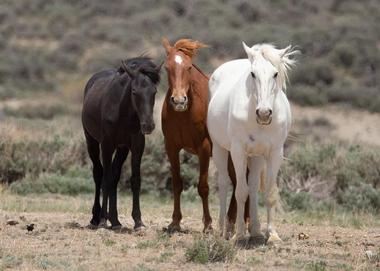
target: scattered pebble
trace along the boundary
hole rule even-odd
[[[375,244],[371,242],[362,242],[361,244],[365,246],[375,246]]]
[[[298,234],[298,239],[300,240],[304,240],[309,239],[309,235],[305,233],[302,232]]]
[[[83,228],[78,222],[72,221],[73,222],[69,222],[65,223],[64,227],[66,228],[73,229],[81,229]]]
[[[8,219],[6,223],[8,225],[9,225],[13,226],[18,224],[20,223],[16,220],[10,219]]]
[[[34,230],[34,228],[35,224],[33,223],[29,224],[27,224],[26,227],[27,231],[30,232]]]

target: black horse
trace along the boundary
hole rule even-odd
[[[85,88],[82,115],[82,121],[89,155],[93,165],[93,176],[96,188],[94,203],[92,211],[93,216],[90,222],[91,226],[97,227],[106,225],[108,218],[114,230],[121,227],[118,217],[117,208],[117,187],[120,177],[122,166],[130,150],[132,154],[131,162],[132,166],[131,188],[133,193],[133,207],[132,214],[135,224],[134,228],[137,230],[144,227],[141,217],[139,196],[140,192],[140,164],[145,145],[145,134],[150,134],[154,129],[153,110],[157,85],[160,79],[159,73],[162,65],[156,66],[148,57],[138,57],[122,61],[122,65],[118,70],[114,69],[104,70],[93,75],[87,83]],[[102,206],[100,202],[100,194],[102,190]],[[107,206],[109,200],[109,214]]]

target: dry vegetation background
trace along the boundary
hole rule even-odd
[[[0,269],[104,270],[110,261],[109,269],[128,269],[145,270],[186,268],[197,269],[221,268],[244,269],[269,269],[350,270],[379,268],[380,247],[380,3],[375,0],[270,1],[226,0],[201,1],[153,0],[80,1],[5,0],[0,3],[0,220]],[[247,250],[237,250],[215,237],[202,237],[197,190],[197,160],[190,155],[182,154],[182,174],[185,181],[184,202],[184,224],[191,233],[172,236],[163,235],[161,230],[170,220],[171,212],[169,167],[164,150],[160,128],[148,138],[142,165],[143,216],[148,225],[147,234],[141,237],[130,233],[118,234],[102,230],[94,232],[83,229],[90,215],[93,184],[80,122],[81,101],[84,84],[92,73],[106,67],[117,67],[122,59],[148,53],[158,63],[165,58],[160,41],[163,35],[172,40],[188,37],[208,43],[210,47],[199,52],[196,61],[207,74],[225,61],[244,56],[240,40],[250,44],[268,41],[281,47],[289,44],[298,45],[302,53],[287,93],[293,105],[294,126],[286,146],[286,159],[278,179],[285,212],[278,217],[279,232],[284,238],[284,244],[276,248],[265,247]],[[120,185],[122,223],[130,226],[129,163],[126,163]],[[210,171],[211,199],[214,221],[217,216],[216,189],[213,166]],[[166,76],[164,72],[155,110],[158,123],[162,96],[166,90]],[[36,231],[26,235],[25,225],[32,222],[37,224]],[[297,240],[301,231],[311,236],[309,240]],[[5,225],[8,219],[18,220],[18,226]],[[219,263],[211,263],[214,253]],[[161,208],[163,213],[158,216],[155,208]],[[93,267],[97,259],[102,259],[97,267]]]

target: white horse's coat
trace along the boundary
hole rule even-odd
[[[283,157],[283,146],[291,125],[291,116],[290,105],[284,92],[287,75],[287,70],[295,63],[289,57],[297,52],[288,47],[282,50],[276,49],[271,45],[256,45],[250,48],[243,44],[249,59],[241,59],[228,62],[220,66],[212,75],[209,82],[210,96],[210,101],[208,109],[208,128],[213,144],[213,158],[218,171],[218,178],[220,206],[219,226],[227,239],[229,235],[229,225],[223,223],[228,223],[228,219],[225,219],[227,190],[230,183],[227,168],[228,151],[230,151],[237,177],[236,197],[237,203],[237,227],[235,239],[239,239],[245,236],[244,211],[244,205],[249,193],[250,198],[250,234],[255,237],[262,237],[258,215],[258,189],[261,176],[265,178],[265,190],[268,221],[267,236],[270,241],[280,240],[272,224],[272,220],[277,191],[276,179]],[[247,166],[250,170],[247,185],[246,174]]]

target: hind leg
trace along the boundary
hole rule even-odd
[[[221,146],[214,142],[212,150],[212,154],[213,160],[217,169],[218,175],[218,192],[220,204],[219,217],[219,228],[223,236],[227,239],[230,237],[229,229],[225,228],[224,226],[225,222],[228,227],[229,223],[226,217],[226,211],[227,193],[230,181],[228,174],[227,166],[228,160],[228,151],[222,148]]]
[[[143,223],[141,218],[140,201],[140,197],[141,177],[140,173],[141,159],[144,151],[145,145],[145,136],[140,133],[132,136],[131,147],[132,157],[131,162],[132,170],[131,185],[131,189],[133,194],[133,198],[132,217],[135,223],[134,228],[135,230],[139,230],[145,227],[144,223]]]
[[[86,132],[85,133],[86,141],[88,153],[93,165],[93,177],[95,184],[95,194],[94,201],[92,209],[92,218],[89,224],[93,226],[98,226],[102,218],[105,223],[105,217],[101,217],[101,209],[100,200],[101,184],[103,173],[103,168],[99,158],[100,152],[99,143]]]
[[[203,208],[203,219],[204,227],[203,232],[207,232],[212,230],[212,221],[209,210],[208,199],[209,192],[208,177],[209,162],[211,154],[211,142],[207,139],[203,142],[202,146],[198,152],[199,163],[200,171],[198,186],[198,192],[202,200]]]
[[[228,211],[227,214],[229,231],[232,233],[234,232],[234,227],[236,222],[237,210],[237,205],[235,196],[236,184],[236,176],[232,160],[230,155],[229,153],[228,160],[228,173],[231,180],[233,186],[233,190]],[[245,204],[244,216],[245,222],[247,225],[249,222],[249,197],[248,197]],[[247,174],[248,176],[248,172],[247,170]]]

